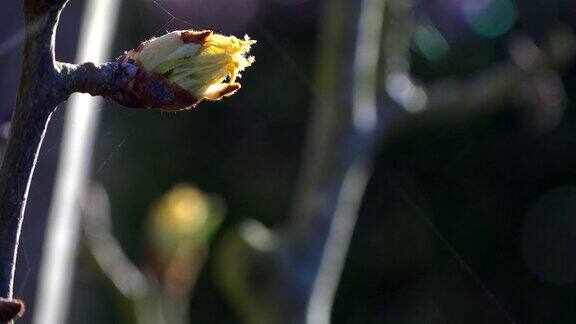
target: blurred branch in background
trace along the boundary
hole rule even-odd
[[[116,239],[112,231],[112,221],[110,217],[110,204],[108,195],[100,183],[94,183],[88,188],[85,201],[82,206],[83,222],[82,222],[88,248],[95,259],[100,268],[113,283],[120,293],[130,299],[137,300],[143,298],[148,292],[150,288],[146,278],[124,253],[119,242]]]
[[[549,129],[557,124],[564,107],[564,91],[559,72],[571,66],[575,58],[576,45],[573,32],[563,28],[552,30],[543,45],[538,47],[526,36],[514,36],[509,43],[510,59],[469,77],[457,79],[447,78],[427,84],[419,83],[411,72],[411,44],[416,29],[412,2],[397,0],[365,0],[354,3],[347,1],[332,1],[325,5],[317,68],[317,88],[315,108],[309,125],[303,165],[290,218],[283,227],[272,231],[253,220],[247,221],[229,233],[221,244],[217,261],[218,283],[222,285],[245,323],[329,323],[331,310],[343,265],[353,232],[361,199],[368,180],[375,151],[388,135],[413,127],[421,127],[428,123],[453,119],[468,119],[501,107],[504,102],[521,99],[532,101],[531,126],[540,131]],[[505,318],[511,318],[495,299],[491,298]]]
[[[82,209],[83,213],[83,227],[86,240],[86,245],[103,273],[114,285],[117,290],[126,298],[132,301],[136,305],[144,304],[142,308],[135,305],[135,314],[139,323],[166,323],[159,305],[158,296],[151,296],[155,289],[154,283],[150,283],[144,274],[132,262],[125,254],[120,244],[115,237],[112,230],[112,221],[110,217],[110,204],[108,196],[102,185],[96,183],[91,185],[87,193]]]
[[[94,184],[88,192],[83,206],[84,218],[84,230],[87,246],[102,271],[122,295],[133,303],[137,322],[143,324],[179,323],[184,324],[190,322],[188,312],[189,302],[197,276],[203,266],[212,236],[222,222],[224,213],[223,203],[216,196],[208,196],[193,187],[186,185],[179,185],[174,188],[155,204],[148,219],[148,244],[152,260],[145,275],[126,255],[113,233],[109,199],[104,188],[99,184]]]
[[[253,221],[245,223],[222,244],[219,262],[220,282],[227,291],[247,323],[329,323],[332,304],[354,227],[363,192],[371,172],[371,162],[375,149],[383,131],[381,120],[387,113],[378,112],[378,64],[380,60],[383,22],[386,0],[366,0],[357,2],[333,1],[325,4],[325,15],[320,38],[320,53],[318,59],[316,104],[308,129],[308,139],[304,153],[304,161],[289,222],[275,234]],[[240,270],[229,270],[235,264],[240,266]]]
[[[397,87],[388,86],[388,91],[392,98],[399,98],[398,92],[408,93],[414,97],[415,91],[405,90],[417,87],[423,92],[424,103],[418,111],[417,121],[425,123],[434,122],[443,122],[454,119],[469,119],[479,114],[485,114],[501,108],[504,102],[518,102],[527,103],[531,110],[527,112],[527,122],[535,129],[544,131],[555,127],[561,118],[564,107],[566,94],[559,74],[572,65],[576,56],[576,39],[573,32],[567,26],[559,26],[549,32],[539,48],[528,35],[513,35],[508,42],[508,49],[510,58],[468,78],[445,78],[430,84],[417,85],[410,75],[392,75],[387,78],[389,84],[394,82],[394,78],[402,78]],[[415,126],[399,123],[395,128],[399,129]],[[407,106],[406,111],[412,111]]]

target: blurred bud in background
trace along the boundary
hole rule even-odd
[[[230,305],[242,320],[242,323],[258,324],[275,323],[280,323],[285,319],[281,313],[282,305],[286,305],[286,301],[282,296],[286,286],[282,279],[282,271],[290,271],[282,269],[282,265],[286,265],[285,254],[280,236],[257,221],[252,219],[247,219],[225,233],[218,244],[215,256],[215,280],[228,300]]]
[[[180,184],[169,191],[154,205],[147,221],[147,235],[152,257],[152,270],[167,294],[175,297],[188,295],[193,288],[196,277],[202,266],[211,238],[223,220],[224,214],[224,207],[220,199],[206,194],[194,187],[186,184]]]

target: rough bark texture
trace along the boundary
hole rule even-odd
[[[118,96],[118,90],[128,83],[131,79],[135,77],[138,71],[138,67],[130,63],[109,62],[100,64],[95,64],[91,62],[87,62],[79,65],[64,63],[57,63],[61,75],[64,88],[64,92],[69,93],[77,92],[88,93],[94,96],[102,96],[112,98]]]
[[[23,9],[25,28],[25,36],[21,67],[20,84],[12,118],[9,139],[0,171],[0,296],[9,301],[12,299],[13,284],[18,243],[30,183],[40,146],[51,115],[57,105],[66,100],[72,92],[86,92],[91,94],[112,97],[134,77],[138,70],[137,66],[127,63],[107,63],[97,66],[91,63],[76,65],[56,62],[54,56],[54,35],[60,13],[68,0],[25,0]],[[2,318],[0,324],[10,320]]]
[[[59,77],[54,65],[53,33],[58,20],[60,10],[49,6],[43,1],[39,1],[37,8],[32,1],[26,1],[24,14],[26,27],[24,49],[21,70],[20,84],[12,119],[10,135],[0,173],[0,259],[2,263],[0,270],[0,296],[11,298],[18,240],[30,181],[39,148],[50,116],[56,105],[63,100],[62,94],[56,85]],[[38,11],[46,6],[47,10],[43,13]]]

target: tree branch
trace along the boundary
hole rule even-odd
[[[62,96],[57,86],[58,74],[54,64],[54,39],[53,34],[56,27],[61,9],[65,2],[59,7],[44,1],[35,1],[29,0],[24,2],[24,11],[26,35],[22,59],[20,84],[14,112],[12,118],[12,125],[4,158],[0,171],[0,259],[2,263],[0,267],[0,297],[12,298],[13,280],[18,242],[31,177],[48,121],[52,112],[58,103],[62,101]],[[32,26],[37,27],[31,31]],[[44,12],[39,11],[46,8]]]
[[[23,7],[25,30],[25,36],[19,88],[11,123],[10,133],[0,172],[0,296],[10,300],[12,296],[16,259],[19,238],[31,179],[38,154],[51,114],[59,104],[66,100],[71,93],[78,91],[113,98],[119,95],[118,90],[126,84],[136,73],[138,69],[134,64],[113,62],[97,65],[90,63],[75,65],[56,62],[54,52],[54,36],[60,13],[67,1],[63,0],[26,0]]]

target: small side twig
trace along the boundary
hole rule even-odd
[[[89,62],[77,65],[73,64],[57,62],[63,80],[62,81],[65,87],[65,91],[69,93],[77,92],[90,94],[93,96],[100,96],[112,98],[119,96],[118,90],[125,86],[138,72],[138,67],[132,63],[108,62],[100,64],[96,64]]]
[[[24,303],[20,300],[16,299],[10,299],[0,298],[0,321],[4,322],[8,322],[18,317],[21,317],[25,311]]]

